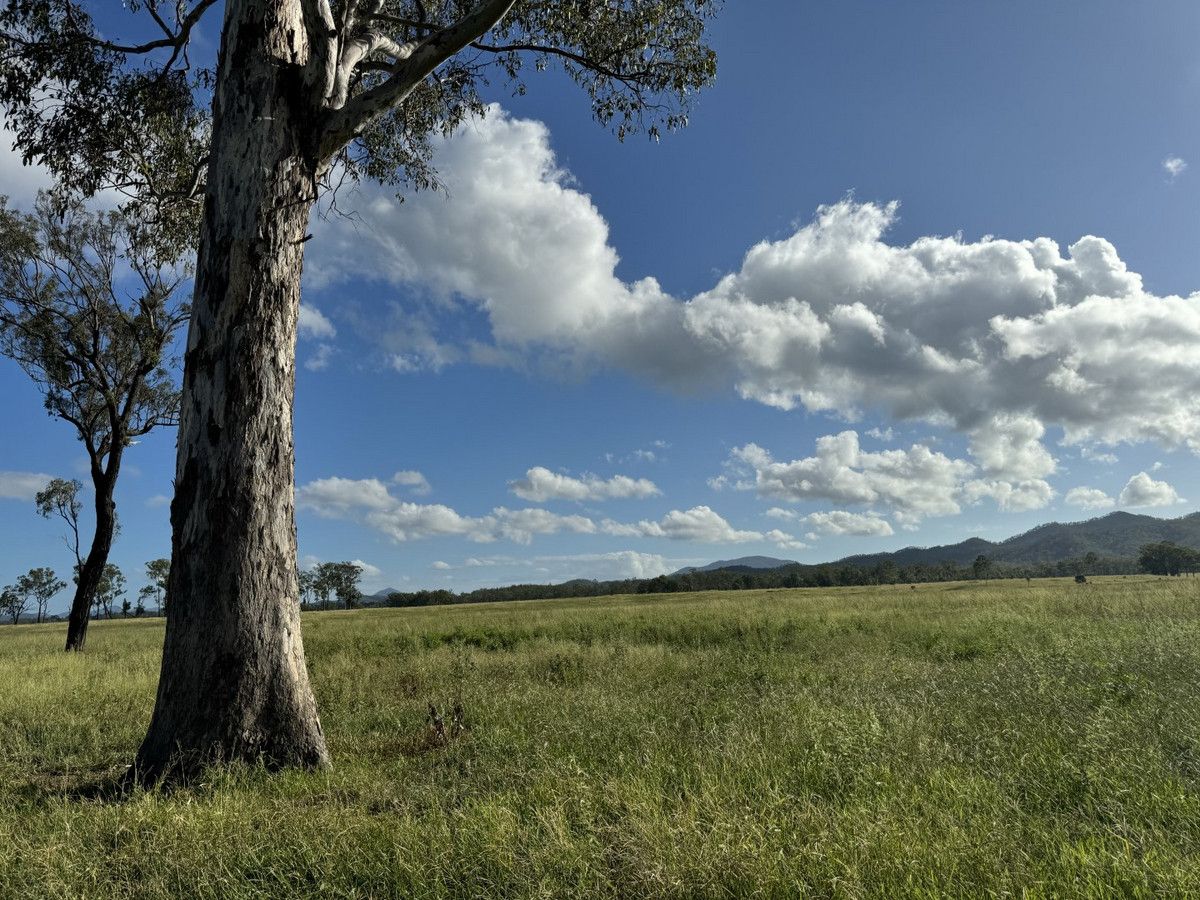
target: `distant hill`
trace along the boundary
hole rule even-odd
[[[1143,544],[1165,541],[1200,549],[1200,511],[1173,520],[1118,511],[1095,519],[1072,523],[1048,523],[1000,542],[973,537],[956,544],[930,547],[909,547],[897,551],[856,555],[837,560],[837,564],[871,567],[888,560],[901,567],[920,564],[933,565],[944,562],[967,566],[982,554],[997,562],[1017,564],[1049,563],[1082,557],[1091,552],[1103,557],[1135,558]],[[681,569],[676,574],[741,567],[759,569],[776,568],[794,563],[763,557],[747,557],[741,559],[715,562],[706,566]]]
[[[702,572],[715,571],[721,569],[773,569],[788,565],[796,565],[795,561],[785,560],[762,556],[750,556],[729,560],[717,561],[701,567],[685,567],[672,574],[686,574],[697,571]]]
[[[1141,545],[1169,540],[1183,546],[1200,547],[1200,512],[1174,519],[1165,519],[1125,512],[1114,512],[1105,516],[1076,523],[1048,523],[1000,542],[971,538],[957,544],[926,548],[910,547],[895,552],[850,556],[838,562],[869,567],[889,559],[898,565],[931,564],[947,561],[962,565],[968,564],[981,554],[995,561],[1018,564],[1033,564],[1081,557],[1091,552],[1103,557],[1136,557]]]

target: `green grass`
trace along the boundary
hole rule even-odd
[[[0,628],[0,897],[883,896],[1147,896],[1200,894],[1200,581],[1114,578],[1087,585],[1050,581],[629,597],[309,615],[304,622],[310,668],[335,765],[333,772],[272,775],[252,768],[223,769],[192,789],[111,799],[94,792],[132,759],[151,712],[161,633],[160,622],[95,622],[84,657],[63,655],[61,626]],[[472,730],[443,748],[430,742],[425,707],[462,701]]]

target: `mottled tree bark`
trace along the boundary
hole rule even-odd
[[[258,760],[270,766],[324,766],[329,759],[307,674],[300,631],[294,514],[292,411],[295,350],[303,244],[315,191],[317,126],[302,80],[306,39],[297,0],[229,0],[226,8],[214,107],[213,140],[185,368],[174,499],[171,508],[173,538],[164,653],[154,717],[135,764],[139,778],[186,777],[210,761]]]

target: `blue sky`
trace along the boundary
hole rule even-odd
[[[636,137],[620,145],[590,120],[584,97],[555,72],[533,77],[524,98],[497,88],[491,112],[437,149],[448,192],[395,203],[389,190],[363,186],[352,199],[358,221],[318,221],[306,265],[296,409],[299,547],[305,560],[356,559],[367,563],[366,588],[454,587],[659,574],[689,563],[758,553],[813,562],[855,553],[1013,534],[1045,521],[1083,519],[1121,507],[1172,517],[1197,509],[1200,364],[1200,218],[1200,108],[1199,7],[1193,3],[761,2],[730,4],[714,25],[719,81],[695,103],[691,127],[654,145]],[[0,363],[0,404],[7,424],[0,459],[0,578],[5,584],[35,564],[70,569],[57,526],[35,516],[30,475],[82,476],[82,454],[67,425],[46,418],[37,394],[14,364]],[[145,560],[166,554],[174,435],[166,431],[132,448],[117,496],[123,530],[112,555],[137,589]],[[0,158],[0,189],[27,203],[40,178]]]

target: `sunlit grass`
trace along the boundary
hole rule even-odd
[[[0,897],[750,896],[1073,895],[1200,894],[1200,581],[1114,578],[1087,585],[1050,581],[627,597],[308,615],[304,627],[311,671],[336,768],[331,773],[270,775],[247,767],[219,771],[194,789],[113,799],[101,791],[133,756],[151,711],[162,631],[159,622],[95,622],[85,657],[63,655],[61,625],[0,628]],[[445,709],[461,701],[470,730],[444,746],[431,739],[426,720],[429,702]]]

